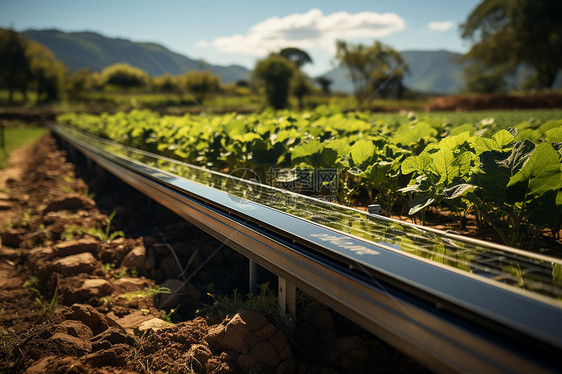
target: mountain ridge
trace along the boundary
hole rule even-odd
[[[176,52],[171,51],[166,47],[154,42],[135,42],[128,39],[107,37],[97,32],[89,31],[67,32],[56,29],[48,29],[42,30],[31,29],[21,32],[25,37],[42,44],[51,49],[57,58],[65,62],[70,71],[74,71],[84,67],[94,71],[99,71],[108,66],[118,63],[125,62],[142,69],[152,76],[162,75],[168,73],[175,75],[182,74],[190,70],[209,70],[218,75],[223,83],[229,83],[248,78],[249,72],[246,68],[238,65],[223,66],[210,64],[202,60],[195,60]]]
[[[65,62],[68,68],[73,71],[83,68],[97,71],[116,63],[126,62],[142,69],[152,76],[162,75],[168,72],[173,75],[179,75],[191,70],[209,70],[220,77],[223,84],[249,79],[250,71],[245,67],[233,64],[228,66],[214,65],[202,60],[197,60],[173,51],[155,42],[138,42],[119,37],[109,37],[94,31],[85,31],[68,32],[57,29],[30,29],[22,32],[24,36],[42,44],[51,49],[57,58]],[[454,61],[461,54],[444,50],[431,51],[409,50],[401,53],[410,67],[411,73],[405,76],[404,85],[417,91],[449,94],[458,93],[462,86],[461,72],[463,65]],[[352,86],[344,67],[338,67],[321,75],[334,81],[331,87],[334,91],[352,92]]]

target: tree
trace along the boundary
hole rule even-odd
[[[330,87],[333,82],[333,81],[327,78],[323,77],[318,77],[314,80],[321,86],[322,90],[322,92],[326,95],[330,94]]]
[[[180,92],[179,79],[174,78],[169,72],[161,76],[157,77],[153,79],[152,85],[155,90],[159,92]]]
[[[301,111],[304,107],[304,103],[303,100],[305,95],[309,94],[312,90],[308,77],[302,71],[296,70],[291,81],[292,90],[293,94],[297,97],[298,101],[299,108]]]
[[[292,47],[288,47],[282,49],[279,53],[279,55],[294,63],[299,70],[303,65],[308,63],[312,63],[311,57],[304,51],[298,48]]]
[[[544,88],[551,88],[562,65],[562,2],[558,0],[484,0],[471,12],[466,21],[461,27],[461,38],[473,40],[474,44],[463,58],[475,65],[488,68],[504,74],[514,74],[520,64],[524,64],[535,72],[533,80],[537,86]]]
[[[276,109],[281,109],[287,106],[291,78],[295,73],[295,65],[282,56],[273,54],[268,57],[257,62],[257,63],[252,74],[265,85],[265,92],[268,103]]]
[[[15,90],[20,90],[23,96],[25,101],[27,101],[27,86],[31,76],[31,71],[29,59],[26,51],[27,47],[25,39],[18,33],[12,30],[0,29],[0,81],[8,90],[8,102],[13,103],[13,95]]]
[[[38,102],[52,102],[60,99],[64,90],[64,86],[67,73],[67,69],[63,62],[56,59],[54,53],[49,49],[41,44],[32,41],[28,41],[27,53],[29,57],[31,73],[36,85]]]
[[[93,85],[93,79],[92,74],[87,68],[83,68],[71,74],[67,82],[67,89],[70,100],[78,99],[81,94],[85,91],[91,89]]]
[[[293,94],[297,97],[300,111],[304,106],[303,100],[305,95],[311,93],[311,88],[306,75],[300,71],[300,68],[307,63],[312,63],[312,60],[308,53],[296,47],[288,47],[282,49],[278,54],[295,64],[296,70],[291,83]]]
[[[393,86],[397,88],[397,96],[400,96],[403,90],[402,85],[403,75],[408,72],[409,67],[404,61],[400,53],[392,48],[377,41],[371,46],[367,47],[361,44],[355,45],[349,45],[344,41],[338,40],[336,43],[336,58],[342,66],[347,67],[354,89],[354,93],[358,102],[363,103],[369,102],[372,97],[378,92],[384,93],[389,91],[389,87]]]
[[[191,71],[186,73],[182,78],[182,84],[185,89],[191,94],[192,94],[199,103],[203,102],[209,93],[219,90],[221,85],[220,78],[207,70],[202,72],[198,71]]]
[[[102,70],[101,75],[104,85],[115,86],[127,90],[133,88],[137,88],[145,86],[149,82],[150,78],[147,73],[143,70],[126,63],[120,63],[109,66]]]

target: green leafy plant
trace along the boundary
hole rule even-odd
[[[83,228],[76,225],[72,225],[66,228],[61,235],[62,240],[71,240],[74,236],[86,234],[108,243],[112,240],[118,237],[123,237],[125,236],[124,232],[120,230],[111,232],[111,223],[114,217],[116,212],[114,210],[105,220],[105,229],[95,228]]]

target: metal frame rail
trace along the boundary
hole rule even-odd
[[[562,351],[562,303],[508,286],[494,284],[449,268],[391,251],[383,246],[334,230],[251,201],[247,201],[223,191],[186,179],[126,156],[104,150],[99,144],[109,144],[133,152],[137,150],[53,124],[52,129],[62,141],[117,177],[277,275],[283,278],[433,370],[440,372],[494,372],[535,373],[559,371]],[[376,262],[368,263],[346,255],[345,248],[355,248],[355,252],[376,254]]]

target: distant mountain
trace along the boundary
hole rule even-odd
[[[241,66],[235,65],[227,66],[211,65],[204,61],[197,61],[180,54],[173,52],[158,44],[152,43],[135,42],[125,39],[111,38],[92,32],[73,32],[69,33],[54,29],[47,30],[29,30],[22,32],[26,37],[42,44],[51,49],[57,58],[65,62],[66,66],[72,71],[82,68],[87,68],[93,71],[100,71],[104,68],[116,63],[125,62],[142,69],[152,76],[159,76],[168,72],[174,75],[182,74],[190,70],[209,70],[218,75],[223,83],[227,83],[249,79],[249,70]]]
[[[401,54],[410,67],[410,74],[405,75],[404,84],[408,87],[422,92],[445,93],[451,94],[459,92],[462,86],[462,81],[461,74],[463,65],[455,61],[462,55],[444,50],[437,51],[403,51]],[[331,88],[335,91],[352,92],[353,88],[348,76],[347,68],[338,67],[322,75],[322,76],[333,81]]]

